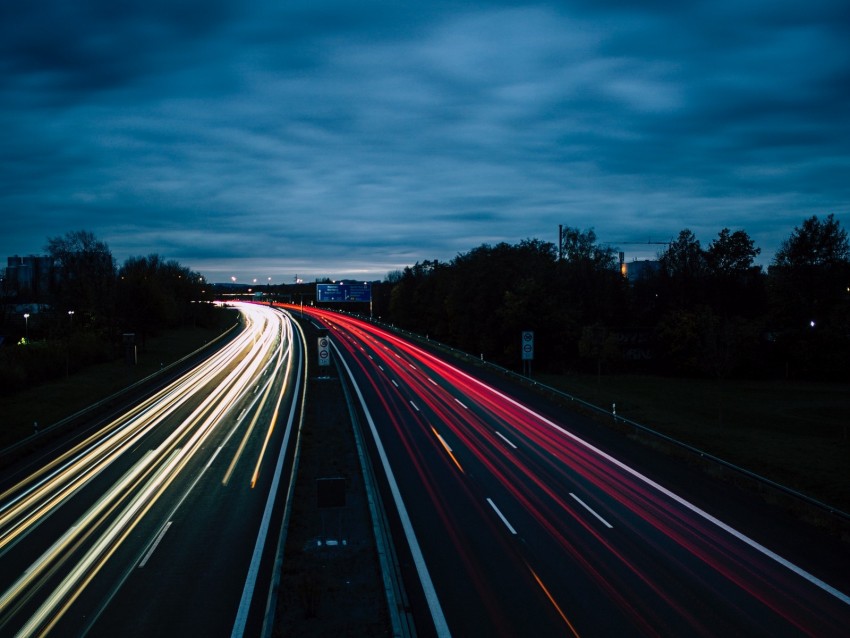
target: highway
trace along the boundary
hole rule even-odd
[[[188,636],[258,635],[263,622],[272,565],[289,485],[305,382],[304,338],[293,321],[282,311],[250,304],[237,304],[244,328],[240,335],[200,365],[111,422],[54,452],[25,478],[3,486],[0,503],[0,633],[5,636]]]
[[[392,517],[419,636],[846,636],[850,622],[850,599],[848,595],[724,521],[721,512],[709,513],[679,495],[675,485],[662,485],[637,468],[580,438],[571,430],[569,412],[554,420],[440,357],[372,323],[339,313],[303,308],[316,324],[327,328],[340,369],[350,383],[362,416],[373,462],[383,476],[380,488]]]

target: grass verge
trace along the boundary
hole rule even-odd
[[[127,366],[123,359],[87,367],[61,379],[39,385],[11,396],[0,397],[0,450],[32,434],[35,422],[42,429],[112,394],[192,352],[221,334],[229,325],[230,315],[224,315],[220,326],[213,329],[188,327],[169,330],[148,338],[145,349],[139,348],[137,366]]]
[[[664,378],[628,375],[596,376],[589,375],[561,376],[536,375],[536,380],[608,410],[616,404],[616,414],[658,431],[817,499],[845,512],[850,512],[850,392],[848,384],[811,383],[782,381],[730,381]]]

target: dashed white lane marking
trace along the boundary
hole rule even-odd
[[[507,527],[511,534],[516,535],[516,531],[492,500],[489,496],[486,500],[502,521],[506,527]]]
[[[510,446],[515,449],[517,449],[517,446],[511,441],[498,431],[495,431],[496,435],[500,437],[502,439]]]
[[[577,496],[574,493],[570,493],[570,496],[586,509],[589,512],[606,526],[607,528],[612,529],[613,526],[609,523],[602,517],[592,509]]]
[[[154,552],[171,525],[173,521],[168,521],[163,527],[157,535],[149,548],[138,565],[138,568],[143,568],[146,564]]]

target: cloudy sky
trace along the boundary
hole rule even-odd
[[[689,227],[706,246],[723,227],[748,231],[768,264],[778,244],[807,216],[833,214],[850,228],[850,4],[845,0],[639,0],[569,0],[533,3],[378,0],[126,0],[97,1],[40,0],[36,2],[3,2],[0,8],[0,256],[42,253],[47,238],[86,229],[108,244],[120,266],[128,256],[158,253],[218,281],[335,277],[376,278],[426,258],[446,261],[481,244],[536,238],[556,243],[558,225],[595,229],[600,241],[619,245],[629,258],[654,256],[659,246],[639,243],[668,240]]]

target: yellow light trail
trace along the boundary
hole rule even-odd
[[[269,353],[289,325],[276,312],[273,319],[253,305],[243,310],[248,330],[223,351],[167,387],[123,418],[112,422],[97,435],[91,436],[37,474],[4,493],[0,499],[0,554],[30,529],[41,522],[124,452],[136,446],[143,437],[205,385],[232,365],[232,369],[155,450],[148,451],[28,568],[0,597],[0,616],[5,617],[4,623],[32,597],[37,589],[69,560],[77,561],[20,631],[19,636],[47,632],[57,622],[131,531],[205,444],[209,437],[268,367]],[[82,557],[72,558],[81,548],[83,543],[121,509]],[[272,379],[279,371],[284,356],[281,337]],[[292,365],[290,347],[287,351],[287,377]],[[270,379],[266,396],[274,384]]]
[[[0,551],[42,520],[113,461],[171,414],[191,396],[190,391],[197,389],[214,372],[218,372],[226,361],[222,356],[231,357],[245,347],[240,345],[235,349],[230,349],[170,385],[120,419],[112,422],[106,429],[110,436],[104,437],[102,432],[91,436],[35,474],[4,493],[0,498]],[[10,499],[14,491],[19,493]]]
[[[285,375],[274,411],[254,470],[251,480],[251,489],[254,488],[258,479],[259,473],[266,450],[277,421],[279,413],[279,409],[288,386],[291,375],[293,363],[292,357],[289,357],[286,370]],[[291,324],[286,323],[289,332],[290,344],[292,339]]]
[[[550,602],[555,608],[560,616],[566,624],[575,638],[580,638],[579,634],[555,600],[551,593],[533,569],[527,565],[527,566],[533,577],[544,593]]]
[[[264,406],[272,390],[273,384],[269,382],[263,395],[260,404],[255,411],[254,415],[226,472],[221,483],[226,486],[229,482],[231,476],[261,414]],[[283,361],[284,355],[283,349],[281,348],[278,355],[278,360],[274,370],[274,376],[278,373]],[[277,414],[277,409],[275,415],[272,419],[270,430],[266,438],[266,443],[273,429]],[[283,383],[282,395],[287,383],[286,378]],[[252,478],[251,487],[253,488],[256,480]],[[265,450],[265,442],[263,448]]]
[[[461,472],[461,473],[465,473],[465,472],[459,462],[454,455],[451,449],[441,435],[437,431],[433,426],[430,426],[432,431],[443,447],[449,456]]]

